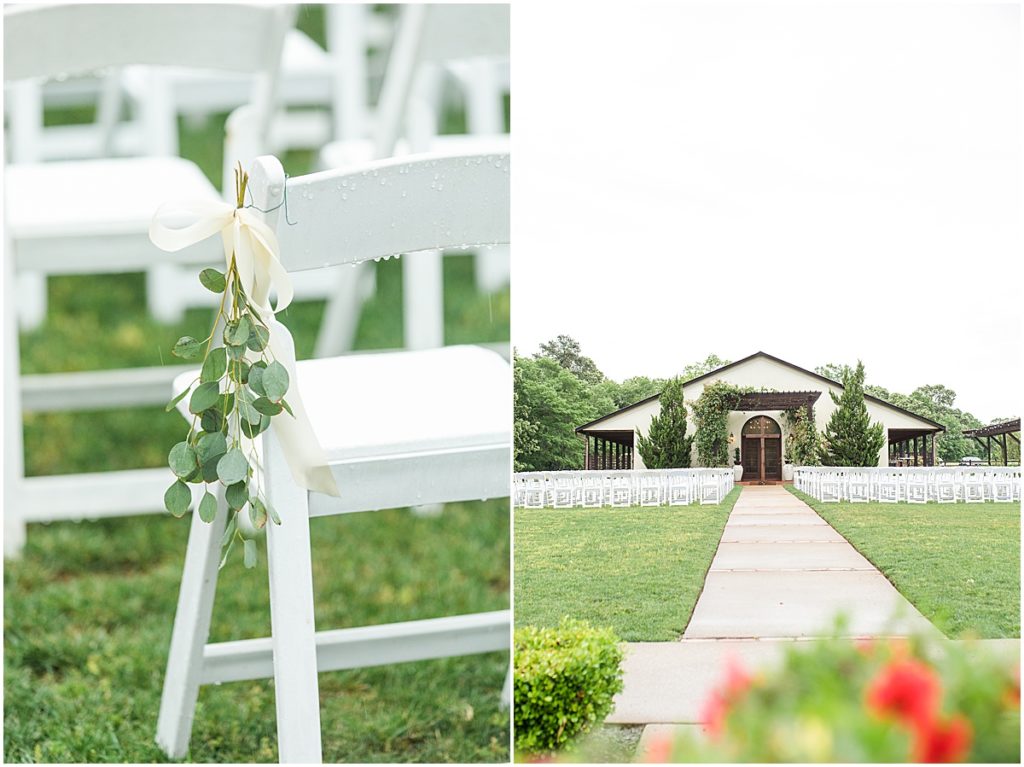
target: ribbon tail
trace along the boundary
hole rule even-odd
[[[268,347],[275,360],[285,366],[289,373],[290,385],[286,398],[294,414],[294,419],[285,412],[273,417],[272,426],[279,441],[295,482],[306,489],[340,498],[340,493],[324,452],[316,436],[298,390],[294,344],[288,329],[271,315],[264,318],[270,332]]]

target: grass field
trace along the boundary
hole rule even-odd
[[[4,756],[8,762],[149,762],[163,759],[152,742],[189,521],[152,516],[76,524],[31,525],[22,561],[5,563]],[[438,518],[418,518],[404,510],[312,520],[318,627],[335,628],[507,608],[509,593],[508,502],[450,504]],[[508,760],[508,712],[498,709],[499,694],[507,667],[507,653],[320,675],[324,760],[356,762],[486,762]],[[48,316],[42,329],[21,336],[21,365],[26,374],[178,363],[168,351],[180,335],[206,336],[214,312],[193,309],[179,325],[164,327],[146,315],[142,274],[50,278]],[[188,430],[182,418],[159,407],[109,411],[29,414],[25,422],[26,474],[39,475],[164,466],[169,448]],[[243,682],[206,688],[201,693],[189,760],[208,762],[277,761],[273,686],[268,682]],[[444,258],[446,343],[500,342],[509,339],[509,289],[488,296],[476,291],[472,256],[457,255]],[[235,560],[221,572],[212,641],[268,635],[267,578],[262,551],[260,568],[248,572]],[[402,260],[375,263],[378,289],[361,311],[356,349],[396,348],[402,346]],[[181,124],[181,151],[219,185],[224,114],[199,127]],[[280,317],[294,333],[299,359],[311,357],[324,303],[300,301]],[[316,153],[303,150],[281,158],[292,176],[310,171]],[[322,42],[322,9],[304,6],[298,24]],[[89,109],[46,113],[47,125],[90,119]],[[465,120],[457,114],[447,116],[445,131]]]
[[[941,504],[822,503],[794,489],[787,488],[813,508],[869,560],[927,617],[948,636],[955,639],[973,633],[983,638],[1020,637],[1020,504]]]
[[[515,624],[555,625],[566,615],[613,628],[626,641],[671,641],[683,633],[697,600],[729,514],[741,490],[735,488],[722,505],[645,508],[565,509],[516,509],[514,513],[515,543]]]

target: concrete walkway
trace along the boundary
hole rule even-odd
[[[900,636],[915,631],[937,631],[877,570],[815,512],[781,486],[744,486],[728,521],[689,624],[680,642],[629,643],[624,664],[624,687],[607,722],[629,724],[697,723],[706,696],[721,680],[727,657],[734,656],[749,668],[770,665],[782,657],[783,650],[793,642],[811,639],[830,632],[836,615],[842,613],[849,619],[845,633],[851,636]]]

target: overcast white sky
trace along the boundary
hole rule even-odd
[[[709,5],[540,3],[514,6],[514,31],[513,343],[525,354],[559,333],[571,334],[607,375],[618,380],[634,375],[668,376],[713,352],[733,360],[763,350],[804,367],[864,359],[869,381],[899,391],[940,382],[958,391],[957,405],[984,419],[1021,413],[1021,31],[1017,5]]]

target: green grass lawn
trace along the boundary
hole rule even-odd
[[[94,522],[30,525],[23,559],[5,563],[4,756],[10,762],[142,762],[163,760],[153,739],[189,521],[151,516]],[[448,505],[439,518],[417,518],[404,510],[312,520],[318,627],[336,628],[507,608],[509,599],[508,501]],[[497,705],[508,662],[507,652],[320,675],[324,756],[327,762],[507,762],[510,716]],[[181,324],[165,327],[146,315],[143,274],[50,278],[48,316],[41,330],[21,335],[21,365],[25,374],[180,363],[168,352],[179,335],[207,336],[213,310],[190,310]],[[29,414],[24,425],[26,474],[37,475],[164,466],[169,448],[185,436],[186,422],[160,407],[102,411]],[[277,761],[273,685],[263,680],[208,687],[201,692],[189,759],[208,762]],[[483,295],[475,289],[473,256],[455,255],[444,258],[446,343],[508,342],[509,291]],[[237,556],[220,574],[212,641],[269,635],[266,565],[246,572]],[[377,292],[362,308],[355,348],[359,350],[402,346],[402,268],[400,259],[376,263]],[[182,155],[196,162],[219,187],[224,114],[198,127],[181,124]],[[296,302],[280,317],[293,332],[300,360],[311,356],[324,302]],[[292,176],[311,171],[315,152],[288,152],[281,161]],[[47,125],[90,119],[89,109],[47,113]],[[322,24],[322,9],[306,7],[299,22],[316,36]]]
[[[805,501],[881,571],[909,601],[949,637],[958,638],[973,633],[985,638],[1020,637],[1020,505],[987,503],[943,504],[822,503],[790,487],[786,488]]]
[[[566,615],[613,629],[626,641],[671,641],[683,633],[697,600],[729,514],[741,490],[736,487],[721,505],[644,508],[560,509],[515,509],[515,624],[556,625]]]

